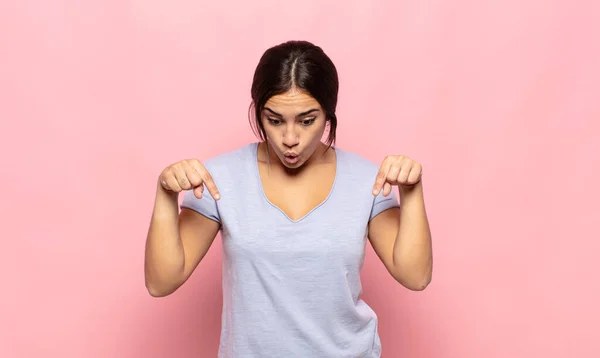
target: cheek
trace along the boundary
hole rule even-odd
[[[311,131],[315,137],[319,137],[320,140],[320,138],[324,133],[327,128],[327,123],[329,122],[323,121],[316,126],[313,127],[315,128]]]
[[[265,131],[267,138],[276,138],[278,133],[278,131],[271,126],[266,123],[263,123],[263,127]]]

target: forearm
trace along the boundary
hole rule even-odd
[[[397,267],[411,287],[418,290],[423,289],[428,285],[431,280],[433,263],[432,254],[432,246],[430,229],[425,208],[422,181],[412,187],[407,189],[399,187],[399,193],[401,205],[400,216],[400,224],[397,237],[394,244],[393,257],[394,266]]]
[[[177,194],[167,192],[159,186],[157,190],[154,208],[146,242],[145,259],[145,277],[146,285],[150,292],[157,295],[165,294],[177,287],[184,276],[185,258],[183,245],[179,233],[179,212]]]

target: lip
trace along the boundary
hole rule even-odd
[[[285,153],[284,155],[285,161],[291,164],[294,164],[298,162],[299,161],[299,157],[298,154],[292,153]]]

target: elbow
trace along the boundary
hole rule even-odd
[[[169,271],[152,269],[149,265],[145,268],[144,275],[146,289],[150,296],[158,298],[167,296],[173,293],[184,283],[185,279],[183,279],[183,273],[177,272],[170,270]]]
[[[171,294],[174,291],[169,290],[161,289],[157,287],[149,285],[146,285],[146,288],[150,296],[157,298],[165,297]]]
[[[426,289],[430,284],[432,280],[432,270],[430,266],[427,270],[396,270],[396,272],[393,276],[396,281],[406,288],[412,291],[422,291]]]
[[[408,282],[404,283],[403,284],[406,288],[412,291],[423,291],[428,287],[431,282],[432,276],[431,274],[424,276],[419,279],[412,280],[412,282]]]
[[[145,279],[145,285],[146,289],[150,296],[157,298],[165,297],[171,294],[176,291],[179,285],[167,285],[158,283],[153,280]]]

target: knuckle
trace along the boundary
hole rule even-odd
[[[190,162],[189,163],[192,167],[197,169],[198,170],[204,170],[205,168],[203,164],[200,160],[196,159],[192,159],[188,161]]]
[[[196,181],[199,179],[199,175],[196,171],[191,168],[187,167],[189,168],[186,168],[185,175],[191,182]]]
[[[202,184],[202,180],[199,178],[195,176],[191,178],[190,179],[190,184],[195,187],[200,186]]]
[[[198,173],[204,177],[207,172],[206,168],[200,163],[198,163],[198,164],[194,166],[194,168]]]

